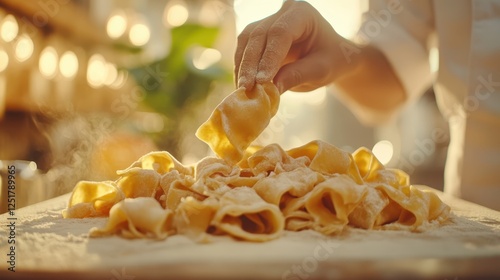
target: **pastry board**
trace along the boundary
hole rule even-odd
[[[349,228],[338,236],[325,236],[313,231],[287,232],[279,239],[262,243],[241,241],[223,236],[213,237],[211,243],[199,244],[184,236],[176,235],[160,241],[141,239],[130,240],[116,236],[101,238],[88,238],[89,228],[104,226],[107,218],[63,219],[61,213],[70,198],[68,194],[37,204],[16,210],[13,217],[7,213],[0,216],[0,279],[211,279],[323,279],[368,278],[420,278],[433,279],[500,278],[500,212],[496,211],[435,191],[444,202],[452,207],[453,217],[450,222],[442,226],[420,233],[401,231],[383,231]],[[15,272],[9,271],[10,236],[13,236],[8,225],[15,220]]]

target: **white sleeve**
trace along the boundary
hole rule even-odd
[[[406,91],[409,103],[415,100],[422,95],[422,93],[430,87],[433,79],[430,71],[428,42],[434,30],[434,19],[433,14],[432,1],[390,0],[369,0],[369,10],[363,16],[363,22],[357,34],[357,39],[363,43],[367,43],[372,45],[379,49],[386,57],[391,65]]]

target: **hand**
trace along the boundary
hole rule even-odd
[[[281,9],[275,14],[247,26],[239,36],[235,56],[235,68],[234,73],[237,87],[244,87],[248,90],[252,89],[255,83],[263,83],[272,80],[281,93],[289,89],[296,91],[309,91],[330,83],[334,80],[342,60],[343,55],[340,50],[339,45],[344,39],[335,32],[331,25],[307,2],[297,2],[289,0],[285,2]]]

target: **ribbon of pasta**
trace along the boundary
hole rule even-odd
[[[212,225],[225,232],[235,237],[252,241],[264,241],[274,239],[282,234],[284,227],[284,218],[278,207],[264,201],[253,189],[246,187],[240,187],[227,192],[222,197],[219,202],[220,206],[212,221]]]
[[[102,216],[107,216],[112,206],[125,198],[125,196],[121,190],[112,182],[108,181],[101,182],[83,181],[79,181],[75,187],[71,195],[67,209],[63,210],[63,218],[78,218]]]
[[[410,185],[409,175],[401,170],[386,168],[369,149],[361,148],[352,154],[322,141],[312,141],[302,146],[286,151],[277,144],[271,144],[264,147],[249,146],[268,125],[277,111],[280,97],[275,85],[270,82],[256,85],[252,91],[238,89],[225,98],[196,132],[197,137],[208,144],[218,157],[206,157],[192,166],[185,166],[166,151],[151,152],[143,156],[124,170],[116,171],[120,178],[115,182],[80,182],[75,186],[67,209],[63,211],[64,218],[78,218],[110,215],[105,228],[91,230],[91,236],[117,234],[132,238],[164,238],[175,232],[186,235],[200,242],[210,241],[209,234],[226,234],[239,239],[254,241],[266,241],[279,237],[285,229],[295,231],[310,229],[329,235],[339,233],[348,226],[370,229],[395,229],[419,231],[432,224],[440,224],[448,218],[450,210],[435,194]]]
[[[163,239],[173,232],[172,227],[173,212],[167,209],[163,209],[159,203],[153,198],[145,197],[133,198],[135,199],[128,198],[120,202],[112,207],[109,214],[109,218],[105,227],[100,229],[98,228],[92,228],[90,231],[90,236],[104,236],[118,233],[127,238],[150,238]]]
[[[351,154],[325,142],[318,140],[309,142],[305,145],[286,151],[289,155],[295,158],[305,156],[312,160],[308,167],[313,170],[325,174],[347,174],[357,183],[362,183],[362,179],[359,173],[356,163]]]
[[[277,113],[280,97],[278,90],[271,82],[261,84],[257,84],[252,91],[246,92],[244,88],[238,89],[225,98],[215,109],[209,119],[198,128],[196,135],[198,138],[207,143],[216,154],[230,163],[235,164],[241,160],[246,150],[250,145],[268,125],[272,117]]]

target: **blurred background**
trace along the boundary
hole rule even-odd
[[[283,0],[45,0],[0,0],[0,170],[3,182],[1,204],[5,207],[5,173],[8,165],[17,164],[19,173],[16,191],[19,196],[17,208],[71,191],[78,180],[114,180],[116,170],[125,168],[142,155],[152,150],[167,150],[185,164],[191,164],[210,154],[209,147],[194,137],[197,127],[206,120],[216,105],[234,89],[232,74],[236,36],[248,24],[276,12]],[[288,92],[283,95],[278,114],[257,141],[261,145],[277,142],[286,149],[302,145],[312,140],[321,139],[351,152],[362,146],[370,148],[384,164],[404,170],[409,173],[414,184],[424,184],[442,190],[444,164],[448,142],[448,129],[436,106],[432,90],[428,90],[418,102],[408,105],[397,119],[381,127],[372,128],[362,125],[336,97],[334,87],[324,87],[309,93]],[[354,38],[369,3],[365,0],[309,0],[343,37]],[[430,49],[432,70],[436,71],[437,51]]]

